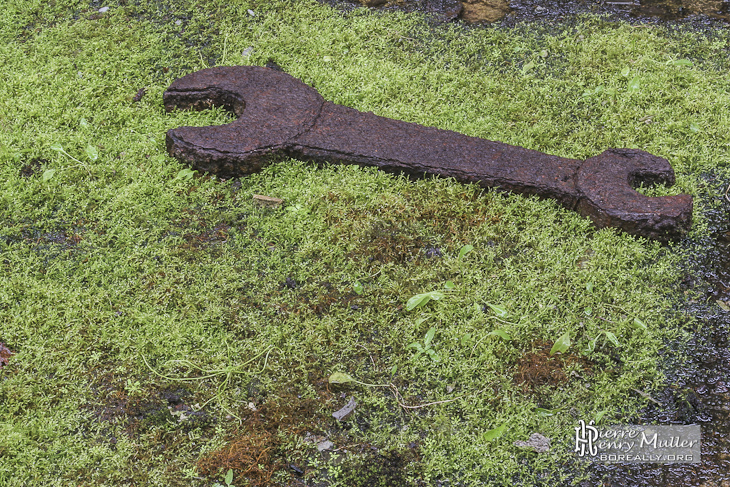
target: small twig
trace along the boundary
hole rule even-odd
[[[390,33],[397,35],[399,39],[405,39],[413,41],[417,43],[422,44],[422,42],[416,39],[409,37],[403,35],[398,31],[389,30]]]
[[[72,156],[61,147],[59,145],[58,148],[55,148],[56,151],[63,154],[68,157],[74,161],[78,163],[78,165],[74,166],[70,166],[63,169],[72,169],[80,166],[84,168],[91,177],[91,170],[81,161]]]
[[[653,398],[648,394],[644,392],[634,388],[631,389],[636,392],[642,396],[660,406],[663,404]]]
[[[230,376],[233,373],[240,373],[240,369],[246,365],[254,361],[266,353],[266,359],[268,359],[268,353],[272,350],[273,346],[269,346],[267,349],[241,364],[236,366],[228,366],[222,369],[218,369],[208,370],[194,364],[188,360],[171,360],[167,362],[183,364],[201,371],[209,375],[207,375],[196,377],[189,377],[177,378],[164,375],[158,372],[150,366],[143,354],[140,354],[145,364],[151,372],[167,380],[184,381],[188,381],[203,380],[222,375]]]
[[[417,409],[429,406],[448,403],[456,401],[468,396],[470,394],[460,396],[452,399],[432,402],[418,405],[414,406],[408,406],[402,402],[403,398],[395,385],[391,383],[390,386],[394,392],[396,400],[401,407],[407,410],[413,409]],[[484,390],[474,393],[477,394]]]
[[[725,198],[729,201],[730,201],[730,195],[729,197],[728,193],[730,190],[730,185],[728,185],[728,189],[727,187],[725,194]]]
[[[356,344],[359,346],[365,350],[366,350],[372,363],[374,368],[378,368],[377,367],[374,360],[372,355],[370,353],[368,348],[361,344]]]
[[[399,405],[404,408],[409,409],[417,409],[429,406],[448,403],[456,401],[464,397],[465,396],[461,396],[453,399],[439,401],[428,403],[422,404],[414,406],[410,406],[403,404],[399,402]]]
[[[240,373],[242,368],[266,354],[262,371],[265,370],[269,355],[275,346],[268,346],[266,349],[247,361],[237,366],[227,366],[221,369],[207,370],[187,360],[172,360],[167,362],[183,364],[207,374],[199,377],[185,377],[177,378],[165,375],[152,368],[143,353],[140,355],[148,369],[156,375],[166,380],[175,381],[201,381],[224,375],[225,377],[218,385],[216,389],[216,394],[207,400],[198,410],[202,410],[212,401],[216,398],[220,407],[241,423],[242,419],[223,404],[221,398],[223,392],[230,383],[231,378],[233,374]]]
[[[469,357],[470,358],[472,357],[478,345],[479,345],[490,335],[487,333],[476,342],[471,351]]]
[[[266,368],[267,364],[269,355],[273,347],[271,349],[270,347],[266,355],[264,362],[264,364],[261,371],[262,373]]]

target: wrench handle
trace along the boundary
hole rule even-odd
[[[574,209],[581,195],[575,187],[575,176],[581,162],[502,143],[464,135],[456,132],[386,118],[326,101],[317,120],[311,129],[296,138],[288,150],[290,156],[299,159],[374,166],[389,172],[404,173],[418,177],[426,174],[453,178],[462,183],[473,183],[486,187],[498,187],[505,190],[555,199],[568,208]]]

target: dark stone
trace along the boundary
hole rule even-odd
[[[692,197],[688,195],[647,197],[632,189],[640,182],[674,184],[674,172],[668,161],[643,151],[631,149],[610,149],[585,161],[563,158],[511,145],[468,136],[451,131],[381,117],[325,101],[317,91],[286,73],[255,66],[207,68],[176,80],[163,95],[167,112],[176,108],[200,110],[220,105],[238,115],[237,121],[222,126],[182,127],[167,131],[166,144],[170,155],[199,169],[226,178],[254,173],[273,161],[289,157],[320,162],[355,164],[418,176],[430,174],[453,178],[461,182],[554,199],[567,208],[591,219],[597,227],[614,226],[631,234],[664,241],[681,237],[691,227]]]
[[[167,401],[169,405],[173,406],[178,405],[182,403],[182,400],[179,395],[172,392],[167,392],[162,394],[162,397]]]
[[[428,258],[435,258],[442,257],[443,255],[440,249],[441,248],[428,247],[425,252],[425,256]]]
[[[272,59],[271,58],[266,62],[265,67],[270,69],[282,72],[284,72],[284,69]]]
[[[25,178],[29,178],[40,171],[43,165],[47,164],[48,162],[47,160],[38,158],[34,158],[29,162],[22,167],[20,171],[20,175]]]
[[[143,98],[146,93],[146,88],[141,88],[132,99],[133,102],[138,102]]]
[[[284,287],[294,290],[298,287],[298,283],[293,279],[291,277],[287,277],[285,280]]]

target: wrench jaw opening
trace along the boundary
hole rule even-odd
[[[215,87],[211,87],[206,89],[194,90],[184,90],[180,91],[170,88],[163,95],[163,103],[166,111],[170,112],[175,109],[200,111],[217,107],[221,107],[239,117],[243,114],[246,106],[245,100],[238,94]]]
[[[192,73],[173,82],[162,97],[167,112],[176,108],[201,110],[217,106],[221,106],[237,115],[238,119],[229,124],[218,126],[194,127],[181,127],[167,131],[166,143],[169,154],[199,170],[212,173],[222,177],[231,177],[251,174],[259,171],[268,164],[284,159],[290,146],[297,137],[311,128],[318,116],[324,101],[317,91],[288,74],[257,66],[232,66],[211,68]]]
[[[577,211],[583,216],[590,218],[598,228],[610,226],[619,228],[627,233],[661,241],[675,240],[685,235],[691,226],[693,204],[691,196],[685,194],[673,196],[651,197],[640,194],[632,187],[640,182],[673,184],[675,180],[673,169],[666,160],[643,151],[631,149],[611,149],[585,161],[578,172],[577,185],[583,196],[578,204]]]

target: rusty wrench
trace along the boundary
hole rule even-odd
[[[374,166],[385,170],[413,175],[433,174],[453,178],[462,182],[555,199],[567,208],[591,219],[597,227],[617,227],[631,234],[664,241],[677,238],[686,233],[691,225],[692,197],[687,194],[649,198],[632,189],[642,182],[675,184],[674,171],[666,159],[636,149],[610,149],[584,161],[559,157],[524,148],[464,135],[454,132],[386,118],[325,101],[315,89],[283,72],[256,66],[236,66],[204,69],[175,80],[162,97],[166,110],[223,106],[239,117],[233,122],[222,126],[182,127],[167,131],[166,144],[170,155],[199,169],[225,177],[240,176],[256,172],[273,160],[288,157],[299,159]]]

